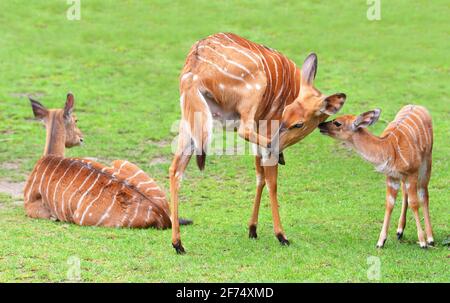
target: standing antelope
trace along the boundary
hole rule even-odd
[[[406,214],[408,205],[413,211],[416,223],[420,247],[425,248],[429,245],[434,245],[431,223],[429,213],[429,202],[428,185],[431,173],[433,137],[431,117],[425,107],[414,105],[407,105],[400,110],[393,121],[389,124],[379,138],[364,129],[378,120],[381,111],[377,109],[366,112],[358,116],[350,115],[343,116],[319,125],[320,132],[331,137],[350,143],[364,159],[376,165],[376,169],[386,175],[386,208],[383,226],[377,244],[377,248],[382,248],[386,242],[391,215],[400,185],[402,182],[403,203],[397,231],[398,240],[402,237],[406,222]],[[422,202],[425,221],[426,242],[421,225],[419,215],[419,202]]]
[[[107,167],[99,163],[85,159],[71,158],[64,158],[65,147],[80,145],[83,140],[81,132],[77,126],[77,119],[73,113],[74,99],[73,94],[68,94],[64,109],[47,109],[37,101],[30,99],[33,112],[36,118],[42,120],[46,127],[46,143],[43,157],[38,161],[29,177],[24,190],[24,204],[26,213],[29,217],[51,219],[75,223],[79,225],[144,228],[146,227],[167,228],[171,226],[169,208],[164,192],[159,187],[151,178],[135,165],[127,161],[117,160],[112,163],[113,167]],[[190,221],[182,220],[181,224],[188,224]]]
[[[218,33],[210,36],[193,44],[180,77],[180,98],[182,118],[177,150],[170,168],[170,180],[172,219],[172,243],[177,253],[185,253],[181,242],[178,220],[178,192],[182,175],[193,153],[197,154],[197,163],[201,171],[204,167],[207,148],[212,132],[213,119],[223,121],[232,120],[237,122],[234,126],[241,137],[265,149],[275,151],[271,141],[278,141],[277,147],[279,151],[299,141],[313,131],[319,123],[325,121],[328,116],[336,113],[342,106],[346,98],[345,94],[324,95],[313,86],[317,68],[317,56],[311,53],[306,59],[301,70],[289,59],[277,51],[230,33]],[[261,194],[266,182],[269,190],[275,234],[282,245],[289,244],[282,227],[278,211],[277,188],[278,165],[263,166],[260,150],[255,160],[257,179],[257,187],[252,216],[249,225],[249,237],[257,238],[256,230]],[[256,125],[261,121],[265,121],[269,124],[274,121],[281,121],[278,131],[274,132],[269,129],[267,136],[263,136]],[[284,160],[280,156],[280,164]]]

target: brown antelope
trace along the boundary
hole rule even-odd
[[[383,226],[377,244],[377,248],[382,248],[386,242],[391,215],[400,185],[402,182],[403,203],[397,231],[398,240],[402,237],[406,222],[406,214],[408,205],[413,211],[416,223],[420,247],[425,248],[429,245],[434,245],[431,223],[429,213],[429,202],[428,185],[431,173],[433,137],[431,117],[425,107],[414,105],[407,105],[400,110],[393,121],[389,124],[379,138],[369,132],[365,128],[375,123],[378,119],[381,111],[377,109],[366,112],[358,116],[350,115],[343,116],[319,125],[320,132],[324,134],[348,143],[366,160],[373,163],[378,171],[386,174],[386,208]],[[426,242],[419,216],[419,202],[422,203],[425,221]]]
[[[64,109],[47,109],[37,101],[30,99],[33,112],[36,118],[42,120],[46,127],[46,143],[43,157],[38,161],[29,177],[24,190],[24,204],[27,216],[34,218],[56,219],[81,225],[98,226],[143,228],[147,227],[166,228],[171,227],[169,206],[164,193],[150,177],[135,165],[127,161],[117,160],[112,163],[112,167],[107,167],[99,163],[87,159],[69,158],[64,157],[65,147],[80,145],[83,141],[83,136],[77,125],[77,119],[73,113],[74,99],[73,94],[68,94]],[[191,222],[182,220],[181,224]]]
[[[233,128],[237,129],[239,136],[260,147],[255,160],[257,179],[257,187],[252,216],[249,225],[249,237],[257,238],[256,230],[261,194],[266,182],[268,186],[276,237],[284,246],[289,244],[281,224],[278,210],[277,189],[277,180],[278,164],[263,166],[261,155],[267,148],[272,153],[279,151],[299,141],[313,131],[319,123],[325,121],[328,116],[336,113],[343,106],[346,96],[341,93],[328,96],[323,94],[313,86],[317,68],[317,58],[315,54],[309,54],[300,70],[290,59],[277,51],[230,33],[218,33],[194,43],[188,55],[180,77],[180,98],[182,118],[177,150],[170,168],[170,180],[172,219],[172,243],[178,254],[184,252],[180,237],[178,222],[178,194],[180,181],[193,152],[197,155],[197,163],[201,171],[204,167],[207,148],[212,132],[213,119],[224,122],[230,120],[236,121]],[[274,121],[281,121],[278,130],[273,131],[269,129],[265,137],[256,124],[263,120],[270,124]],[[279,162],[283,163],[282,153]]]

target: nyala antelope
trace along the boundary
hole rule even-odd
[[[400,110],[393,121],[389,124],[379,138],[366,130],[367,127],[373,124],[378,120],[381,111],[377,109],[366,112],[358,116],[346,115],[325,123],[320,123],[319,128],[321,133],[350,144],[364,159],[374,164],[377,170],[386,175],[386,208],[383,226],[377,244],[377,248],[382,248],[386,242],[391,215],[400,185],[402,185],[403,201],[397,232],[398,239],[402,238],[406,222],[406,214],[408,206],[412,209],[416,223],[420,248],[434,245],[432,229],[429,212],[429,202],[428,185],[431,173],[433,137],[431,117],[425,107],[414,105],[407,105]],[[419,202],[423,205],[426,239],[420,223],[419,210]]]
[[[125,227],[140,228],[152,227],[159,228],[167,228],[171,226],[169,206],[164,193],[153,179],[135,165],[127,161],[117,160],[112,163],[112,167],[107,167],[99,163],[87,159],[69,158],[64,157],[65,148],[80,145],[83,141],[83,136],[77,125],[77,119],[72,112],[74,107],[74,98],[72,94],[68,94],[64,109],[47,109],[37,101],[30,99],[33,112],[35,117],[44,122],[46,129],[46,143],[43,157],[39,159],[29,177],[24,190],[24,204],[27,215],[32,218],[54,219],[89,226]],[[182,220],[181,224],[190,224],[189,220]]]
[[[285,148],[301,140],[315,129],[319,123],[325,121],[328,116],[336,113],[344,104],[346,97],[343,93],[324,95],[313,86],[317,68],[317,55],[311,54],[307,57],[301,69],[280,52],[230,33],[218,33],[194,43],[188,55],[180,76],[180,101],[182,117],[177,150],[170,168],[170,180],[172,219],[172,243],[177,253],[183,253],[184,249],[181,242],[178,221],[178,194],[181,178],[193,153],[195,153],[200,171],[204,168],[207,148],[212,132],[213,119],[221,121],[225,125],[226,121],[233,121],[233,129],[238,131],[239,136],[259,147],[255,162],[257,178],[257,187],[252,214],[249,225],[249,237],[257,238],[256,228],[262,190],[267,182],[270,196],[275,235],[283,246],[290,244],[282,228],[278,211],[277,188],[277,179],[278,165],[264,166],[262,162],[262,153],[267,151],[272,152],[280,152]],[[269,129],[265,134],[258,129],[259,121],[266,121],[268,126],[273,121],[279,121],[279,128],[274,130]],[[283,158],[281,153],[279,162],[283,164]]]

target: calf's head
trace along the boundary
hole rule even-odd
[[[327,135],[331,137],[339,140],[348,142],[352,142],[353,135],[362,129],[367,127],[377,122],[379,118],[381,111],[380,109],[376,109],[369,111],[365,112],[357,116],[355,115],[347,115],[341,116],[333,120],[319,124],[319,129],[322,134]]]

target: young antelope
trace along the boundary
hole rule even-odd
[[[331,121],[319,124],[320,133],[350,144],[363,158],[376,166],[376,170],[386,175],[386,208],[383,226],[377,244],[377,248],[382,248],[386,241],[391,215],[400,185],[402,185],[403,200],[402,209],[398,225],[397,234],[399,240],[402,236],[405,228],[407,207],[411,208],[414,214],[420,247],[424,248],[434,245],[432,229],[429,212],[429,202],[428,185],[431,173],[433,140],[432,119],[426,108],[418,105],[407,105],[400,110],[393,121],[389,124],[380,137],[372,134],[365,128],[377,122],[381,111],[377,109],[363,113],[359,116],[347,115],[339,117]],[[419,215],[419,202],[423,207],[425,226],[425,234],[422,228]]]

